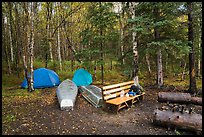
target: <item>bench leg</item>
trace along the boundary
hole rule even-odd
[[[139,99],[140,101],[144,100],[144,95],[140,96],[139,95]]]
[[[112,105],[112,104],[108,106],[108,110],[113,113],[117,114],[121,108],[123,108],[127,106],[129,109],[129,104],[128,106],[127,102],[125,102],[119,105]],[[124,103],[125,103],[125,104],[124,105]]]
[[[114,113],[118,114],[117,113],[119,109],[119,106],[111,104],[107,104],[107,108],[106,106],[108,112]]]

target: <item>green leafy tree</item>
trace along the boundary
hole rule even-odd
[[[90,55],[95,57],[97,58],[93,59],[97,61],[97,64],[101,65],[101,75],[102,85],[104,82],[104,57],[105,49],[108,47],[106,46],[109,40],[115,36],[112,30],[114,29],[114,25],[116,22],[116,14],[112,11],[113,5],[112,3],[107,2],[98,2],[96,3],[91,3],[90,7],[88,8],[88,12],[86,17],[90,24],[81,34],[83,37],[82,41],[82,45],[86,45],[87,50],[82,51],[82,54],[86,56],[84,57],[88,57],[86,55],[90,56]]]
[[[150,52],[154,54],[155,53],[157,60],[156,66],[157,70],[157,79],[156,84],[157,84],[159,88],[164,85],[163,84],[163,67],[162,52],[163,54],[166,52],[170,53],[170,49],[179,50],[187,49],[184,51],[188,51],[188,47],[189,46],[185,45],[185,39],[178,39],[176,36],[171,34],[175,33],[175,27],[173,26],[177,26],[178,21],[177,19],[179,15],[178,12],[178,8],[182,5],[178,3],[166,2],[165,3],[161,2],[156,3],[152,2],[142,2],[137,5],[136,12],[137,16],[133,19],[130,19],[129,22],[138,24],[136,26],[132,28],[132,31],[134,31],[137,33],[140,45],[143,45],[147,54]]]

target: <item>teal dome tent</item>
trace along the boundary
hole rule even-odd
[[[76,70],[73,77],[72,81],[78,86],[86,86],[91,84],[92,82],[92,76],[89,72],[82,68],[77,70]]]

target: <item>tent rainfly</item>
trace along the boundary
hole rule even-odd
[[[34,89],[41,88],[46,88],[58,86],[60,84],[60,80],[58,75],[57,74],[57,73],[52,70],[44,68],[41,68],[34,70],[34,78],[33,76],[34,82]],[[28,87],[26,77],[22,83],[21,82],[21,86],[22,88],[26,88]]]

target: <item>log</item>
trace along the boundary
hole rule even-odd
[[[191,97],[191,103],[197,105],[202,105],[202,98],[200,97]]]
[[[167,92],[159,92],[158,97],[158,101],[161,102],[177,103],[190,103],[191,101],[191,95],[188,93],[181,93]]]
[[[202,98],[200,97],[191,97],[190,93],[182,93],[166,92],[159,92],[158,97],[158,102],[162,102],[177,103],[182,103],[187,104],[189,103],[197,105],[202,105]]]
[[[170,128],[170,127],[173,128],[181,129],[191,131],[197,132],[195,133],[199,134],[197,133],[202,133],[202,115],[194,113],[188,114],[190,113],[184,113],[168,111],[163,111],[156,109],[155,111],[154,109],[153,119],[153,123],[156,125],[162,126]]]

